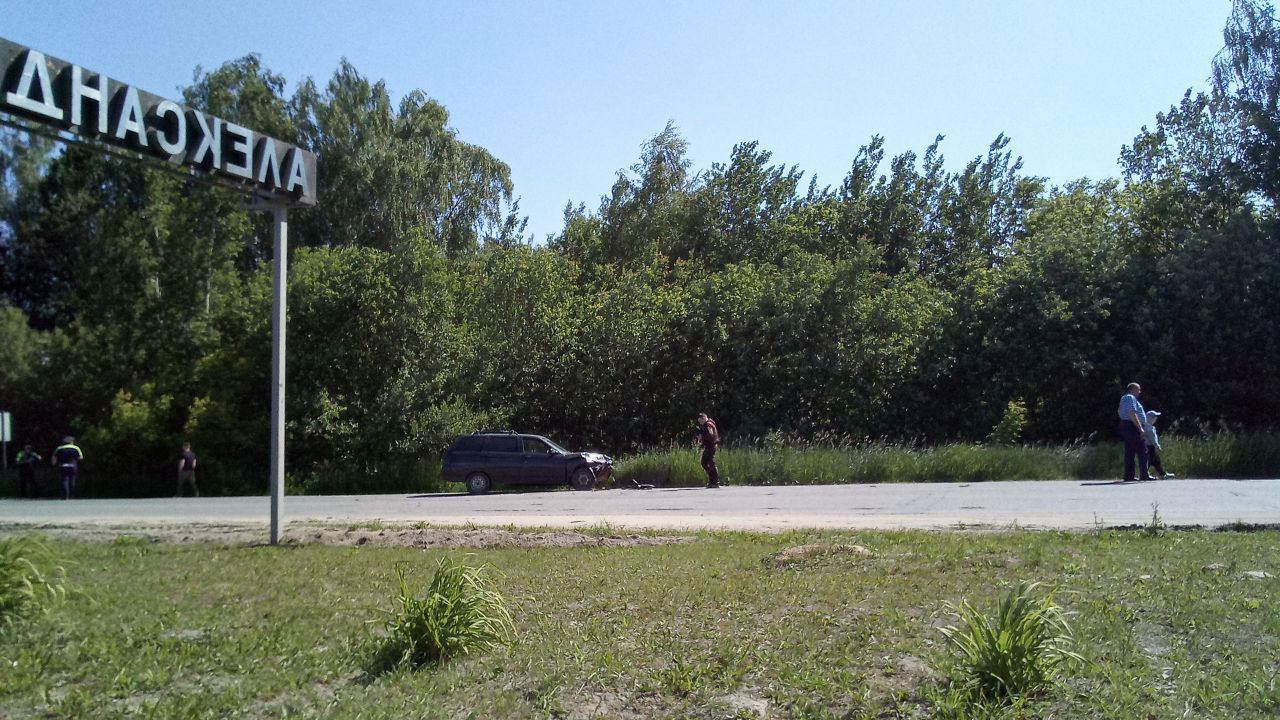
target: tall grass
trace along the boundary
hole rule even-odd
[[[65,571],[55,561],[46,547],[37,540],[26,537],[0,539],[0,628],[4,628],[65,598]]]
[[[1083,659],[1072,651],[1073,637],[1064,612],[1054,602],[1051,594],[1041,598],[1036,596],[1037,584],[1022,583],[1012,589],[998,604],[994,618],[989,618],[965,601],[958,606],[949,605],[959,623],[943,628],[942,632],[949,645],[960,653],[964,685],[979,697],[989,699],[1007,698],[1046,687],[1060,668]]]
[[[723,483],[745,485],[784,485],[902,482],[972,482],[994,480],[1085,479],[1120,477],[1123,448],[1117,443],[1006,446],[959,443],[924,448],[876,443],[852,446],[746,446],[725,448],[716,455]],[[1162,437],[1164,467],[1182,477],[1274,477],[1280,474],[1280,433],[1266,433],[1242,436],[1224,433],[1196,438]],[[691,448],[672,447],[642,453],[620,461],[616,471],[619,484],[643,483],[666,486],[692,486],[706,483],[698,452]]]
[[[404,565],[395,568],[398,591],[394,609],[385,621],[386,636],[375,653],[372,664],[373,671],[380,672],[402,667],[416,668],[450,659],[457,656],[490,649],[506,641],[510,634],[513,624],[504,596],[492,586],[490,566],[476,567],[457,562],[446,556],[440,560],[431,580],[423,592],[418,593],[410,583]]]

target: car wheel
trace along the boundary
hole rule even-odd
[[[571,484],[574,490],[584,491],[590,490],[594,487],[596,480],[594,475],[588,467],[581,467],[574,471],[571,477]]]
[[[475,495],[484,494],[491,490],[492,484],[488,476],[483,473],[476,472],[467,476],[465,482],[468,492]]]

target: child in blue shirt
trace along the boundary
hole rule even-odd
[[[1145,416],[1144,431],[1148,454],[1149,466],[1154,469],[1161,479],[1174,477],[1174,473],[1168,473],[1164,471],[1160,454],[1161,448],[1155,424],[1161,413],[1154,411],[1146,411]]]

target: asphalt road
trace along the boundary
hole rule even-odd
[[[1155,504],[1164,523],[1172,524],[1280,523],[1280,479],[1260,480],[1179,480],[1123,485],[1102,481],[1056,481],[719,488],[498,493],[482,496],[458,494],[285,497],[285,520],[345,523],[375,521],[408,522],[423,521],[439,525],[499,525],[571,527],[604,523],[626,528],[778,530],[797,528],[942,528],[973,525],[1076,529],[1149,522]],[[199,524],[266,523],[270,511],[267,497],[181,499],[0,501],[0,522],[58,525],[152,523]]]

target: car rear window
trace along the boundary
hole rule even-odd
[[[482,447],[482,438],[478,436],[462,436],[457,439],[454,444],[452,449],[455,451],[462,451],[467,452],[480,451]]]
[[[515,453],[520,452],[520,442],[518,436],[486,436],[483,440],[483,450],[489,452],[504,452]]]

